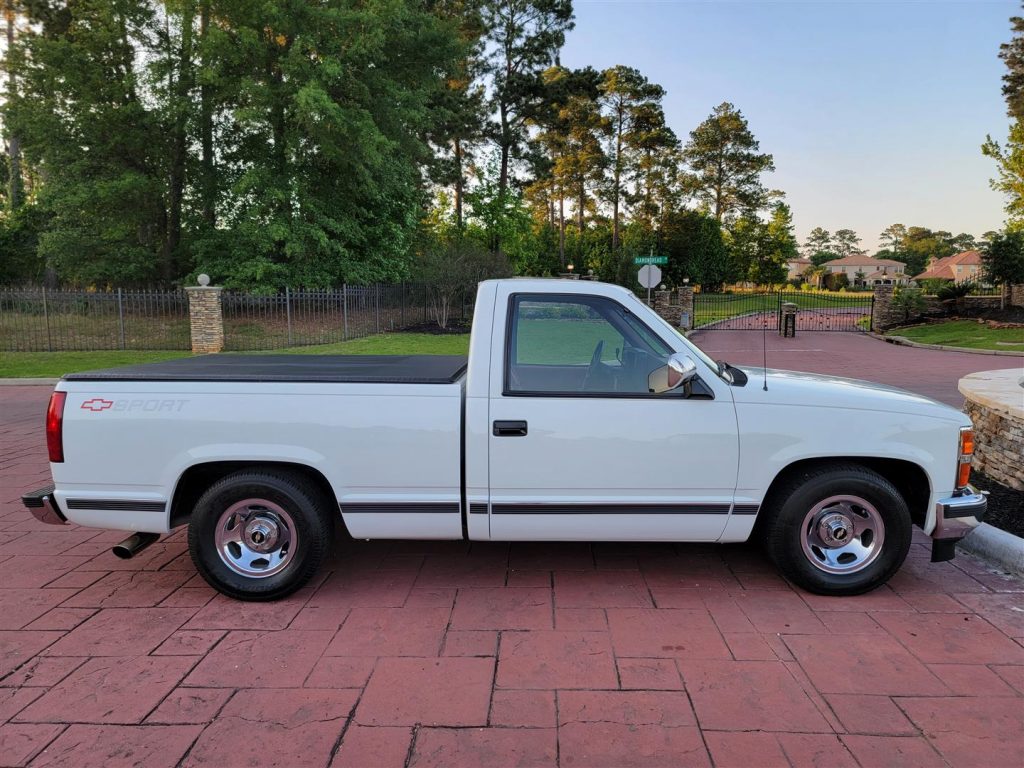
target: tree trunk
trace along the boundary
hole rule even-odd
[[[9,180],[8,191],[8,209],[12,212],[21,206],[23,199],[23,184],[20,153],[20,139],[8,129]],[[15,34],[15,16],[13,0],[5,0],[4,9],[6,20],[7,62],[8,66],[7,103],[10,104],[15,95],[16,85],[10,53],[14,44]]]
[[[457,227],[461,230],[463,225],[463,200],[464,190],[463,167],[463,153],[461,141],[459,137],[455,137],[454,142],[455,175],[454,204]]]
[[[559,199],[559,252],[560,264],[564,270],[566,264],[565,251],[565,223],[564,200],[564,194],[560,190]]]
[[[613,193],[613,234],[612,247],[614,253],[619,249],[620,230],[619,218],[620,190],[622,163],[621,159],[623,126],[624,117],[621,105],[618,114],[618,122],[616,136],[616,152],[614,168]]]
[[[213,96],[211,86],[204,81],[200,89],[200,131],[201,153],[201,199],[202,219],[212,230],[216,225],[216,184],[213,142]],[[203,64],[207,65],[207,33],[209,25],[210,0],[202,0],[200,10],[200,46],[203,58]]]
[[[186,3],[182,10],[180,47],[177,70],[177,80],[174,90],[174,120],[172,154],[170,168],[168,224],[166,238],[165,261],[165,279],[174,279],[179,271],[176,264],[181,237],[182,205],[186,175],[186,166],[188,147],[188,138],[186,134],[188,104],[192,88],[192,29],[195,12],[194,5]]]
[[[500,152],[499,196],[504,194],[508,186],[510,148],[509,129],[506,109],[503,104],[500,111],[501,129]]]
[[[577,219],[579,234],[581,240],[584,231],[585,219],[585,215],[586,195],[584,183],[581,183],[579,189]]]

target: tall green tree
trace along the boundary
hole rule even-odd
[[[503,193],[509,185],[511,163],[527,139],[526,126],[537,98],[541,73],[556,61],[567,32],[574,27],[572,0],[485,0],[481,9],[488,55],[484,69],[491,76],[492,103],[498,121],[492,132],[500,154],[499,190]]]
[[[638,174],[647,143],[651,152],[656,152],[666,145],[675,143],[674,135],[670,137],[665,128],[661,102],[665,94],[664,88],[650,82],[635,68],[619,65],[603,71],[600,85],[602,106],[611,126],[606,151],[609,161],[609,177],[605,194],[612,207],[612,247],[617,250],[620,246],[621,219],[625,204],[630,198],[630,186]]]
[[[907,230],[906,226],[900,223],[894,223],[883,230],[879,235],[879,240],[884,248],[889,250],[891,254],[898,254],[900,251],[907,234]]]
[[[982,147],[983,154],[993,159],[997,166],[997,177],[991,180],[991,187],[1004,195],[1008,226],[1015,229],[1024,227],[1024,124],[1016,119],[1010,128],[1009,137],[1003,146],[988,135]]]
[[[1012,33],[1010,42],[1001,44],[999,56],[1003,61],[1007,69],[1003,76],[1003,83],[1002,92],[1007,104],[1009,116],[1015,120],[1024,119],[1024,18],[1015,16],[1010,18]]]
[[[719,291],[724,283],[735,278],[719,222],[713,217],[702,212],[683,209],[673,209],[665,215],[661,231],[661,250],[668,258],[668,264],[663,268],[667,280],[674,285],[681,285],[686,278],[694,285],[700,285],[702,290],[712,292]]]
[[[827,252],[832,253],[832,236],[830,232],[820,227],[815,227],[808,235],[804,245],[804,253],[809,259],[815,254],[822,252]]]
[[[861,239],[857,233],[850,229],[840,229],[833,234],[832,249],[842,257],[846,257],[859,252],[859,246]]]
[[[951,243],[952,236],[947,232],[936,232],[924,227],[909,226],[900,250],[901,258],[906,264],[905,272],[912,277],[925,271],[933,260],[949,256],[957,252],[957,248]]]
[[[775,170],[772,155],[761,153],[759,143],[750,130],[746,119],[738,109],[728,102],[724,102],[713,110],[712,114],[693,131],[684,150],[684,156],[692,171],[690,181],[697,198],[707,204],[717,220],[722,221],[732,215],[757,211],[765,206],[770,198],[770,192],[763,186],[762,175]]]
[[[1001,233],[996,233],[982,253],[982,260],[986,279],[993,284],[1015,284],[1024,283],[1024,232],[1018,230]]]

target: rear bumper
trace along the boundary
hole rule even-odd
[[[935,526],[931,534],[933,540],[932,553],[932,561],[937,562],[951,559],[955,554],[954,545],[982,522],[987,511],[987,492],[980,491],[970,486],[955,492],[951,497],[938,500],[936,504],[936,513]]]
[[[59,525],[66,524],[67,520],[61,512],[53,497],[54,486],[50,485],[38,490],[22,495],[22,503],[32,514],[40,522]]]

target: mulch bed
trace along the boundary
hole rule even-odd
[[[471,324],[471,320],[449,320],[446,328],[439,327],[436,322],[431,321],[403,327],[400,332],[429,334],[436,335],[451,335],[466,334],[470,332]]]
[[[1018,536],[1024,537],[1024,491],[1012,489],[979,472],[972,472],[971,484],[980,489],[989,491],[988,504],[988,510],[984,522]]]

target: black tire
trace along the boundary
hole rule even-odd
[[[318,486],[300,473],[283,470],[254,468],[233,473],[215,482],[197,502],[189,522],[188,537],[190,554],[197,570],[210,585],[221,593],[237,599],[249,601],[269,601],[286,597],[307,583],[320,566],[333,539],[333,521],[327,501]],[[219,553],[217,543],[217,530],[229,509],[240,502],[253,499],[265,500],[285,514],[279,516],[269,513],[274,521],[281,522],[280,529],[287,529],[291,543],[279,560],[279,570],[270,575],[248,576],[234,570]]]
[[[772,493],[762,531],[768,555],[782,574],[797,585],[811,592],[826,595],[853,595],[868,592],[885,583],[902,565],[909,551],[912,534],[911,516],[905,501],[897,489],[881,475],[861,465],[850,463],[837,463],[796,472]],[[880,531],[872,530],[870,539],[856,541],[868,550],[872,541],[877,547],[870,556],[855,557],[846,564],[831,562],[825,556],[843,551],[833,537],[854,535],[848,530],[831,532],[833,548],[826,547],[820,533],[825,526],[823,520],[833,511],[843,509],[834,501],[815,515],[811,515],[817,506],[835,498],[858,499],[866,503],[845,502],[855,518],[863,517],[864,529],[881,524]],[[851,572],[836,573],[823,570],[831,567],[856,569]],[[846,525],[840,520],[836,525],[840,529]]]

